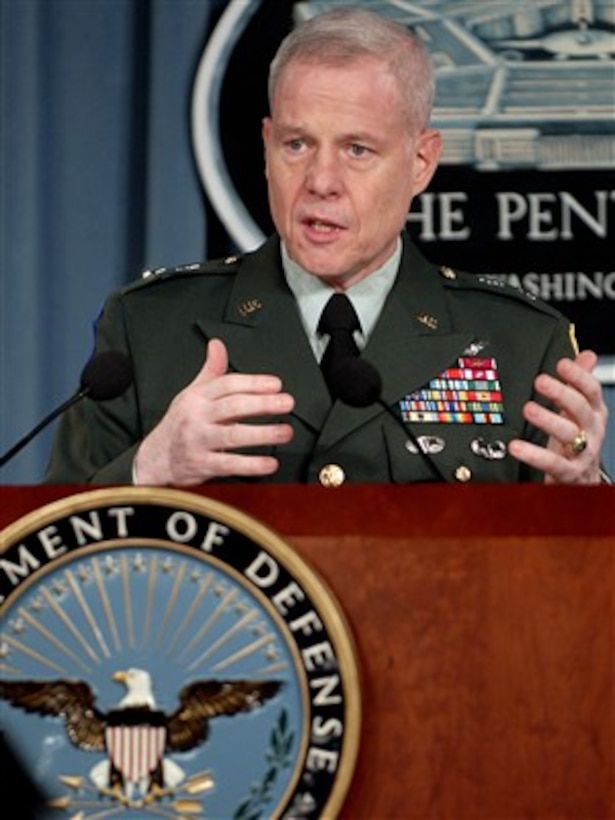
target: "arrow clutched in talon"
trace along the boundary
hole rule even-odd
[[[93,787],[84,777],[79,776],[61,775],[57,778],[62,784],[75,791],[80,790],[96,794],[101,794],[110,797],[125,806],[132,806],[132,803],[120,788]],[[53,808],[65,808],[74,800],[68,796],[50,799],[47,804]]]
[[[190,795],[198,794],[212,789],[215,785],[213,777],[210,772],[202,772],[194,775],[180,786],[176,787],[161,788],[157,786],[153,786],[151,790],[143,800],[143,805],[149,805],[158,800],[184,792]],[[193,803],[196,805],[196,801],[186,801],[187,805]]]
[[[195,815],[203,813],[203,806],[199,801],[180,799],[173,804],[173,808],[180,813],[186,815]]]
[[[84,784],[84,778],[80,776],[60,775],[58,778],[59,781],[68,787],[75,790],[82,788]]]
[[[170,797],[182,792],[188,795],[196,795],[212,789],[215,784],[211,772],[203,771],[192,776],[179,788],[162,788],[154,786],[152,790],[138,805],[147,806],[166,797]],[[135,808],[136,804],[126,796],[121,789],[110,789],[103,787],[94,788],[82,776],[62,775],[57,778],[62,784],[74,791],[82,790],[107,796],[117,801],[122,805],[129,808]],[[174,810],[185,815],[191,815],[202,814],[203,808],[201,801],[179,798],[174,805]],[[75,805],[75,799],[69,795],[50,799],[47,804],[51,809],[65,810]],[[83,812],[80,812],[70,820],[82,820]]]
[[[74,800],[69,796],[62,796],[64,797],[53,798],[48,800],[46,804],[53,809],[57,809],[61,810],[67,808]]]
[[[183,790],[189,794],[197,794],[202,792],[211,790],[215,784],[212,774],[206,771],[207,772],[198,773],[189,778],[183,786]]]
[[[57,810],[64,811],[78,805],[81,807],[76,815],[71,816],[70,820],[84,820],[85,816],[82,809],[84,807],[100,809],[101,805],[100,801],[88,801],[68,795],[56,798],[52,798],[46,802],[47,807],[53,810]],[[115,814],[121,809],[115,808],[110,811],[105,811],[103,816],[97,812],[96,817],[106,816],[110,814]],[[122,803],[126,806],[135,807],[125,799]],[[114,794],[108,796],[118,797]]]
[[[145,807],[150,806],[154,803],[166,797],[176,796],[176,789],[157,789],[152,791],[144,797],[140,804]],[[188,804],[198,805],[201,810],[203,805],[199,801],[193,800],[194,801],[186,800],[184,801]],[[184,798],[179,798],[178,802],[182,802]]]
[[[119,787],[112,788],[98,787],[96,791],[117,801],[124,806],[133,808],[137,806],[134,801],[130,800]]]

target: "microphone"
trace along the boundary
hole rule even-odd
[[[119,351],[109,350],[94,355],[85,366],[82,372],[78,391],[51,412],[25,436],[0,457],[0,469],[39,433],[58,416],[74,404],[87,396],[97,401],[105,401],[118,397],[129,387],[133,380],[132,366],[127,355]]]
[[[356,357],[346,357],[336,366],[333,372],[335,377],[332,381],[332,397],[337,398],[350,406],[358,408],[367,407],[375,403],[382,403],[388,411],[392,412],[390,408],[381,400],[382,380],[380,373],[369,361]]]
[[[446,476],[441,469],[423,449],[413,432],[404,424],[402,420],[381,397],[382,387],[382,377],[378,370],[370,362],[358,357],[346,357],[334,368],[331,388],[332,396],[355,408],[363,408],[377,403],[391,416],[404,432],[405,436],[410,440],[437,479],[448,483],[452,480]]]

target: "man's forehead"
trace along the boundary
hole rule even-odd
[[[306,80],[305,84],[301,83],[300,91],[292,82],[281,89],[272,102],[271,119],[277,132],[294,132],[308,134],[315,129],[333,135],[338,139],[384,139],[387,133],[391,136],[408,131],[408,118],[407,109],[397,95],[397,90],[392,94],[376,94],[374,89],[368,91],[359,86],[346,87],[339,83],[320,84]]]
[[[272,105],[283,101],[286,107],[300,108],[304,102],[332,101],[343,106],[345,102],[351,104],[354,99],[370,98],[370,107],[378,104],[378,100],[383,96],[401,96],[401,91],[396,79],[385,62],[368,58],[368,62],[355,60],[350,63],[315,63],[311,61],[295,60],[286,67],[279,79],[275,89]],[[301,94],[296,89],[296,85],[301,85]]]

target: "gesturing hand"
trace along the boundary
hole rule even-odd
[[[256,424],[243,422],[253,417],[282,415],[290,412],[294,406],[294,399],[290,394],[282,392],[282,381],[275,375],[228,373],[228,357],[225,345],[217,338],[208,342],[206,362],[193,381],[174,398],[163,418],[141,443],[134,462],[136,483],[147,485],[168,485],[185,486],[198,484],[218,477],[239,476],[249,477],[270,475],[276,471],[279,462],[272,456],[240,454],[234,451],[250,447],[284,444],[290,441],[294,432],[289,423]]]
[[[549,436],[546,447],[540,447],[518,438],[510,442],[509,451],[513,457],[545,473],[545,483],[599,483],[601,451],[605,436],[608,412],[604,400],[600,383],[593,373],[597,360],[595,353],[587,350],[579,353],[575,359],[561,359],[556,367],[559,379],[546,374],[540,374],[535,381],[536,391],[558,408],[559,412],[554,412],[532,400],[524,406],[524,418]]]

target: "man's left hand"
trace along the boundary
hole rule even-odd
[[[556,368],[559,379],[543,373],[536,378],[535,385],[536,391],[560,411],[553,411],[534,401],[528,401],[524,407],[524,415],[527,421],[548,435],[548,442],[544,448],[521,439],[512,440],[509,445],[510,454],[524,463],[543,472],[547,483],[596,484],[601,482],[601,451],[605,437],[608,413],[600,383],[593,372],[598,358],[593,351],[586,350],[579,353],[575,359],[560,359]]]

